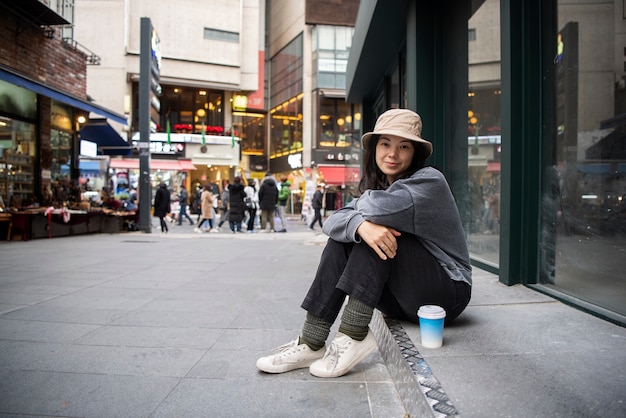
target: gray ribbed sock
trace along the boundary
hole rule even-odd
[[[302,335],[300,338],[300,342],[306,344],[314,351],[316,351],[324,347],[329,334],[332,324],[308,312],[302,329]]]
[[[370,307],[359,300],[350,296],[344,309],[341,320],[339,331],[357,341],[362,341],[367,335],[369,329],[368,327],[372,317],[374,308]]]

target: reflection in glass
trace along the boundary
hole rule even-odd
[[[29,205],[34,199],[34,169],[33,158],[35,154],[35,125],[5,117],[0,117],[0,196],[5,206],[12,207],[19,207]]]
[[[500,53],[500,0],[486,0],[468,21],[468,29],[472,35],[469,39],[469,55],[468,72],[469,80],[468,103],[468,184],[470,195],[470,213],[468,229],[468,243],[472,257],[496,266],[499,262],[499,257],[501,157],[501,113],[500,100],[501,94]]]
[[[626,135],[626,88],[623,57],[615,57],[615,53],[622,50],[621,40],[615,34],[616,2],[603,3],[588,1],[572,6],[558,4],[558,34],[550,40],[554,53],[546,73],[554,74],[554,115],[553,138],[546,138],[544,149],[544,167],[542,205],[541,267],[540,280],[546,286],[622,315],[626,315],[626,272],[623,267],[626,248]]]

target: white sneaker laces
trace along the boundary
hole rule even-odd
[[[347,347],[339,345],[335,340],[330,345],[323,358],[324,360],[328,360],[329,362],[330,369],[332,369],[337,365],[339,358],[345,351]]]
[[[286,354],[291,351],[296,351],[298,344],[298,339],[295,340],[290,342],[282,345],[271,350],[275,353],[278,354]]]

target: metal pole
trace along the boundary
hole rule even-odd
[[[151,204],[152,196],[150,178],[150,111],[151,53],[151,48],[152,26],[149,18],[141,17],[140,60],[139,101],[139,129],[140,133],[139,150],[139,229],[146,233],[151,233]]]

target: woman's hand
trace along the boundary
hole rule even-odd
[[[356,232],[378,255],[381,259],[386,260],[389,258],[394,258],[397,250],[397,242],[396,237],[401,235],[401,233],[392,228],[381,225],[375,224],[369,221],[365,221],[359,225]]]

